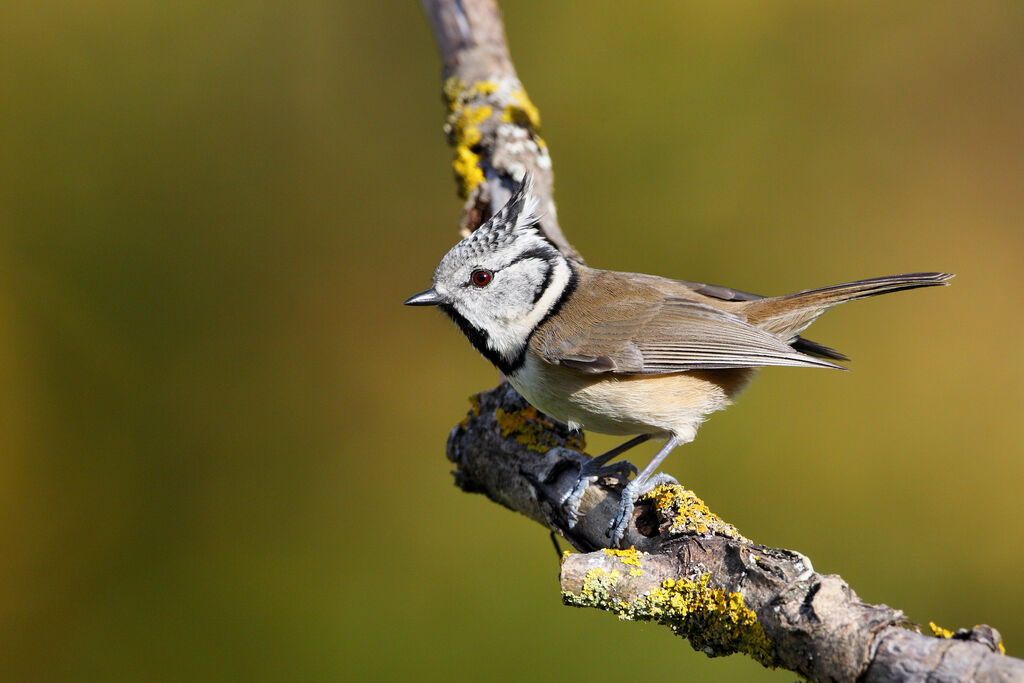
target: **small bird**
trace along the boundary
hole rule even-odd
[[[618,545],[632,516],[635,499],[660,482],[675,480],[654,472],[673,448],[693,440],[705,416],[728,406],[762,366],[788,366],[845,369],[831,361],[849,359],[839,352],[798,335],[834,304],[888,292],[946,284],[951,273],[917,273],[874,278],[776,297],[764,297],[728,288],[649,275],[595,269],[570,261],[544,236],[528,173],[503,208],[446,254],[435,269],[432,287],[405,300],[405,305],[437,306],[455,322],[475,348],[504,374],[515,389],[536,408],[574,428],[635,437],[582,466],[576,485],[563,500],[571,526],[577,522],[579,503],[588,484],[611,471],[622,472],[623,465],[606,467],[606,462],[652,437],[666,442],[656,455],[624,488],[618,513],[609,526],[610,546]]]

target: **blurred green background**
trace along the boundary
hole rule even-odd
[[[600,680],[668,671],[692,680],[793,680],[740,657],[709,661],[663,629],[559,605],[556,556],[539,526],[452,486],[444,443],[471,393],[494,386],[497,374],[437,312],[402,308],[402,298],[427,286],[434,264],[455,240],[459,209],[441,128],[440,67],[426,22],[416,2],[200,2],[16,0],[0,6],[0,644],[4,680],[104,680],[561,679],[568,674]],[[749,537],[809,554],[819,571],[841,573],[865,600],[900,606],[913,621],[954,628],[986,622],[1002,630],[1010,654],[1024,655],[1022,500],[1024,285],[1024,4],[1016,2],[549,3],[505,2],[506,22],[519,73],[541,111],[555,166],[562,228],[593,266],[658,273],[772,294],[890,273],[942,268],[959,274],[953,286],[853,303],[823,318],[810,337],[851,354],[853,373],[767,369],[732,410],[715,416],[666,466]],[[614,441],[594,436],[595,452]]]

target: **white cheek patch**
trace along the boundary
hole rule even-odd
[[[517,356],[535,329],[559,299],[567,286],[571,277],[571,267],[562,259],[557,259],[552,266],[553,271],[549,285],[534,305],[525,314],[506,319],[503,325],[495,329],[488,329],[488,347],[510,360]]]

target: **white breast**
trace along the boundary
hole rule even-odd
[[[512,385],[533,405],[545,413],[571,426],[609,434],[674,434],[684,442],[692,439],[706,415],[729,405],[731,397],[740,391],[753,374],[750,370],[692,372],[664,375],[623,376],[607,375],[590,375],[547,363],[528,351],[525,365],[508,378]]]

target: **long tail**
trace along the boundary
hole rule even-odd
[[[913,273],[867,279],[823,288],[803,291],[787,295],[750,301],[744,308],[744,313],[751,323],[783,338],[797,343],[805,342],[814,347],[821,347],[816,354],[814,348],[800,349],[818,356],[822,352],[829,352],[841,355],[826,347],[797,338],[797,334],[808,326],[827,309],[839,303],[886,293],[923,287],[946,285],[953,275],[946,273]]]

